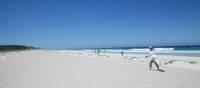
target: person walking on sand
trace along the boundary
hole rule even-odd
[[[122,50],[121,53],[122,57],[124,54],[124,52]]]
[[[100,55],[100,49],[97,50],[98,56]]]
[[[152,48],[149,48],[149,53],[146,57],[145,55],[145,58],[150,57],[151,57],[151,59],[149,63],[149,70],[151,70],[153,62],[156,66],[158,71],[160,70],[159,67],[160,62],[156,57],[154,48],[150,47]]]
[[[94,50],[95,55],[96,54],[96,50]]]

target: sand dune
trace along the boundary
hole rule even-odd
[[[165,72],[153,71],[148,71],[148,60],[143,58],[143,55],[129,55],[122,57],[116,54],[105,54],[98,56],[92,53],[80,53],[66,52],[46,51],[42,51],[37,50],[33,51],[12,52],[0,55],[0,88],[154,88],[158,87],[165,88],[200,88],[199,80],[200,81],[200,64],[198,60],[193,61],[195,63],[188,63],[191,61],[174,61],[165,65],[164,63],[170,61],[164,58],[171,58],[169,59],[178,58],[182,58],[177,56],[160,56],[161,58],[163,57],[161,69],[165,70]]]

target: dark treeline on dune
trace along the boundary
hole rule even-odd
[[[19,45],[0,45],[0,51],[8,51],[21,50],[26,50],[35,49],[39,49],[31,46]]]

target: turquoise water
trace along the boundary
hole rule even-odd
[[[171,50],[176,51],[200,51],[200,45],[192,45],[188,46],[153,46],[153,48],[160,50],[167,51],[171,51],[169,50],[173,51]],[[149,48],[147,47],[117,47],[115,48],[101,48],[103,49],[107,49],[110,50],[108,49],[116,50],[120,50],[118,49],[125,50],[146,50]]]
[[[181,51],[200,51],[200,46],[190,46],[186,47],[175,47],[174,50]]]
[[[187,56],[200,57],[200,45],[191,45],[189,46],[153,46],[154,50],[155,49],[157,54],[160,55],[170,55],[183,56]],[[132,54],[130,53],[137,54],[147,54],[149,52],[149,48],[147,47],[118,47],[114,48],[103,48],[87,49],[81,49],[81,51],[92,52],[98,52],[99,49],[100,53],[117,53],[121,54],[119,53],[124,52],[125,55],[127,53]]]
[[[189,56],[200,57],[200,45],[192,45],[188,46],[154,46],[153,49],[154,47],[157,52],[157,54],[164,55],[170,55],[185,56]],[[148,53],[149,51],[148,47],[118,47],[116,48],[101,48],[100,50],[101,52],[110,53],[122,53],[120,52],[129,53],[136,53],[140,54],[141,52],[141,54]],[[93,48],[92,50],[94,50]]]

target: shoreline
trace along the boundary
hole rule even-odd
[[[182,56],[195,57],[200,57],[200,52],[158,52],[155,54],[160,55],[167,55],[178,56]],[[148,54],[148,52],[124,52],[124,54]],[[120,52],[104,52],[107,53],[115,53],[120,54]]]
[[[200,57],[200,50],[187,50],[189,51],[183,50],[162,50],[164,51],[160,50],[162,51],[158,50],[158,52],[156,49],[156,54],[161,55],[168,55],[179,56],[183,56],[196,57]],[[116,53],[118,54],[122,52],[125,54],[148,54],[149,50],[148,49],[144,51],[145,50],[125,50],[121,49],[117,50],[116,48],[116,50],[112,50],[100,49],[100,53]],[[69,52],[71,51],[72,52],[88,52],[95,53],[95,50],[91,49],[93,50],[89,50],[88,49],[84,50],[52,50],[55,51],[61,51],[66,52],[64,51]],[[97,50],[96,51],[97,53]]]
[[[159,55],[166,55],[175,56],[179,56],[194,57],[200,57],[200,51],[177,51],[179,52],[175,51],[164,51],[166,52],[157,51],[156,54]],[[82,52],[91,53],[95,53],[95,51],[93,50],[51,50],[53,51],[68,52]],[[148,53],[148,51],[144,51],[146,52],[142,51],[138,52],[140,51],[130,52],[123,51],[124,54],[138,54],[147,55]],[[107,54],[105,53],[110,54],[121,54],[122,50],[121,52],[120,50],[116,52],[108,51],[103,51],[103,50],[99,53],[103,53]]]

